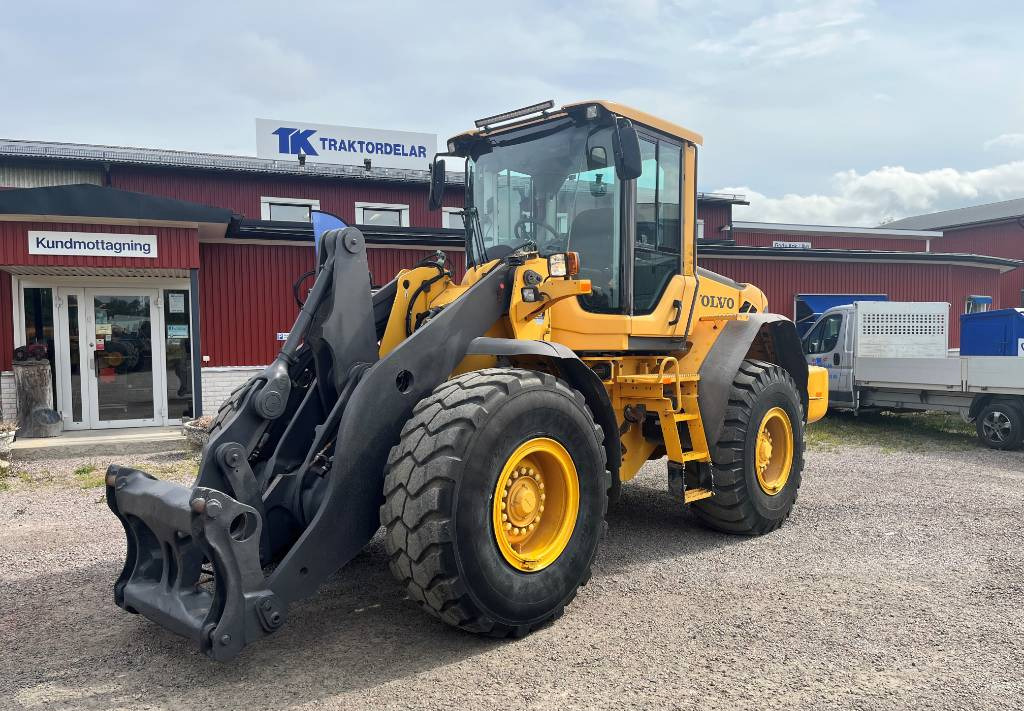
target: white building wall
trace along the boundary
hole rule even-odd
[[[238,367],[218,367],[202,368],[203,414],[214,415],[232,391],[262,371],[264,367],[242,366]],[[16,402],[14,376],[12,371],[0,372],[0,420],[16,420]]]
[[[0,420],[16,420],[16,401],[14,375],[11,371],[0,372]]]
[[[203,415],[214,415],[222,404],[235,389],[263,370],[265,366],[231,366],[229,367],[205,367],[201,369],[202,375],[202,387]]]

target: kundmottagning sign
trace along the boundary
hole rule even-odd
[[[156,235],[37,231],[28,231],[28,250],[31,255],[154,258],[158,256]]]

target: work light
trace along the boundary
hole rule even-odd
[[[548,271],[550,276],[555,277],[566,277],[576,275],[579,270],[579,254],[574,252],[552,254],[548,258]]]

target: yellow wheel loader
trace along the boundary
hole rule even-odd
[[[423,609],[457,628],[493,636],[520,636],[559,616],[588,579],[604,528],[607,507],[647,461],[667,458],[667,487],[707,525],[728,533],[761,535],[779,527],[791,512],[801,480],[805,424],[821,418],[827,407],[827,373],[806,365],[793,323],[769,312],[762,291],[697,267],[695,232],[697,134],[648,114],[605,100],[555,107],[550,102],[477,121],[477,129],[454,137],[432,164],[430,207],[440,208],[447,156],[465,160],[466,275],[457,283],[441,255],[403,272],[377,292],[371,292],[364,239],[355,227],[327,233],[321,241],[316,280],[276,361],[232,395],[216,416],[193,487],[164,482],[137,470],[112,465],[106,476],[108,504],[127,532],[127,559],[114,588],[116,604],[194,640],[205,653],[222,661],[281,628],[293,603],[312,594],[383,528],[392,572]]]

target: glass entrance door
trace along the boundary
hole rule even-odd
[[[158,292],[154,290],[108,288],[104,289],[86,289],[83,304],[79,306],[80,321],[83,314],[88,325],[81,329],[80,339],[84,339],[87,362],[84,371],[88,395],[90,425],[94,428],[142,426],[155,424],[159,416],[157,409],[156,367],[161,349],[157,304]]]

